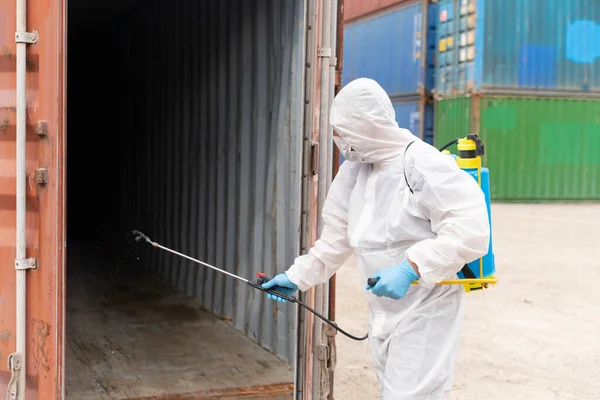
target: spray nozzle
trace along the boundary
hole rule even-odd
[[[135,236],[135,239],[133,239],[137,242],[144,240],[149,243],[152,244],[154,244],[153,243],[150,238],[141,232],[137,230],[133,230],[131,233]]]

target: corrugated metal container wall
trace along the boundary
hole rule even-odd
[[[411,0],[344,0],[344,21],[350,21],[374,13],[378,12],[402,3],[410,1]]]
[[[486,146],[487,155],[484,160],[491,172],[491,189],[496,199],[521,201],[534,200],[542,201],[547,200],[600,200],[600,101],[592,100],[505,98],[482,98],[480,106],[480,133]]]
[[[435,107],[435,137],[434,144],[436,148],[440,148],[454,139],[458,137],[463,137],[472,132],[471,127],[471,97],[456,97],[436,102]],[[455,147],[447,149],[456,154]]]
[[[154,0],[138,8],[136,17],[128,18],[119,33],[123,39],[123,63],[114,66],[124,69],[126,80],[118,84],[124,96],[121,118],[126,129],[114,131],[113,141],[123,143],[117,169],[122,171],[123,181],[115,213],[132,226],[138,226],[159,242],[251,280],[259,270],[273,276],[291,264],[299,251],[299,230],[303,92],[302,82],[303,2],[288,0],[188,2],[204,20],[197,25],[185,17],[187,8],[172,2]],[[147,248],[142,259],[149,260],[151,268],[220,317],[232,320],[235,326],[285,360],[293,361],[295,329],[295,309],[270,301],[249,286],[166,253]],[[213,40],[200,42],[199,38],[208,38],[209,32]],[[151,45],[137,46],[142,41]]]
[[[546,91],[550,90],[579,92],[600,91],[600,51],[597,44],[600,40],[600,3],[590,0],[442,0],[438,22],[439,41],[438,46],[438,91],[445,94],[460,93],[475,89],[533,90]]]
[[[346,25],[344,36],[344,64],[342,81],[344,85],[357,78],[366,77],[376,80],[386,91],[391,97],[403,95],[417,95],[423,93],[426,89],[426,69],[423,61],[427,51],[424,39],[427,33],[425,25],[426,19],[423,2],[419,2],[408,5],[404,5],[384,13]],[[432,85],[433,69],[429,74]]]
[[[571,201],[600,200],[600,111],[600,101],[550,98],[538,99],[533,98],[497,97],[467,98],[463,97],[444,100],[436,104],[436,146],[442,145],[456,137],[464,135],[470,131],[469,126],[474,123],[485,145],[486,153],[482,163],[490,169],[492,199],[496,200],[517,201]]]

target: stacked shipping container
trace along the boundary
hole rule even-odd
[[[552,93],[587,92],[600,93],[600,71],[598,67],[600,52],[600,2],[588,0],[443,0],[439,2],[437,62],[436,68],[437,74],[436,91],[443,95],[460,94],[473,90],[481,92],[515,91],[519,93],[526,91],[537,93],[541,91]]]
[[[344,36],[344,67],[342,79],[344,85],[353,80],[362,77],[372,78],[381,84],[392,99],[396,113],[396,119],[401,127],[408,129],[428,142],[433,144],[433,104],[431,100],[431,92],[433,86],[435,39],[436,5],[427,5],[427,1],[405,2],[381,1],[377,2],[346,2],[346,22]],[[372,14],[383,6],[392,8]]]
[[[492,171],[492,196],[496,199],[517,201],[600,200],[600,2],[589,0],[430,0],[413,2],[373,0],[367,2],[346,1],[346,11],[344,84],[360,76],[370,77],[380,82],[394,100],[398,123],[439,147],[452,138],[473,132],[479,134],[487,145],[485,161]],[[428,97],[431,91],[435,99],[435,117]]]
[[[492,195],[494,199],[512,201],[547,201],[600,200],[600,17],[600,2],[585,0],[444,0],[439,3],[437,59],[436,68],[436,146],[468,131],[479,133],[487,147],[485,162],[492,172]]]

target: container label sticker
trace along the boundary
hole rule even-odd
[[[413,52],[413,60],[419,59],[421,54],[422,46],[421,32],[423,28],[422,24],[423,18],[422,13],[418,12],[420,13],[415,14],[413,22],[413,26],[415,38]]]
[[[446,39],[443,39],[439,41],[439,51],[441,52],[445,52],[447,48],[446,45],[447,42]]]
[[[453,46],[454,42],[453,37],[448,37],[446,40],[446,44],[448,49],[451,49]]]
[[[473,46],[471,46],[467,48],[467,60],[470,61],[474,60],[475,56],[475,47]]]
[[[467,35],[465,33],[461,33],[460,38],[460,45],[461,47],[465,47],[467,44]]]
[[[445,22],[449,21],[453,19],[453,0],[448,0],[440,2],[439,9],[440,9],[439,16],[440,22]]]
[[[467,40],[467,45],[474,45],[475,41],[475,31],[472,30],[472,31],[467,32],[467,37],[466,42]]]
[[[473,2],[471,2],[468,7],[468,12],[471,13],[475,13],[475,3]]]
[[[448,11],[447,9],[443,9],[440,13],[440,22],[446,22],[448,19]]]
[[[466,60],[466,48],[465,50],[464,48],[460,50],[459,62],[464,63]]]
[[[475,15],[470,15],[467,20],[467,26],[469,29],[473,29],[475,28],[475,24],[476,18],[475,20]]]

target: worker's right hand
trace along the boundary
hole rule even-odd
[[[263,289],[274,289],[290,295],[298,290],[298,286],[291,282],[285,273],[281,273],[276,276],[272,279],[262,285]],[[277,296],[268,293],[267,295],[270,299],[278,301],[284,303],[288,301]]]

